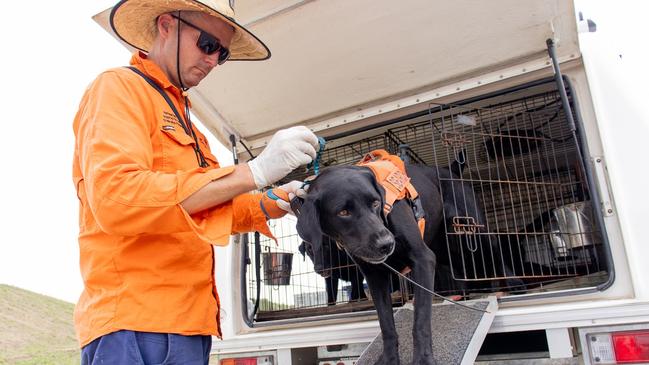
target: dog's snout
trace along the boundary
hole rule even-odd
[[[386,232],[382,232],[378,234],[375,241],[375,245],[378,252],[382,255],[388,255],[392,252],[394,248],[395,242],[393,235],[386,230]]]
[[[387,255],[391,253],[393,249],[394,245],[394,241],[385,241],[383,242],[377,243],[377,248],[382,255]]]

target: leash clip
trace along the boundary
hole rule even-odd
[[[319,173],[320,165],[320,161],[325,148],[326,140],[322,137],[318,137],[319,150],[318,151],[315,159],[307,165],[307,170],[313,167],[314,171],[314,174],[317,176]]]

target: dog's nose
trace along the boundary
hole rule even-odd
[[[394,247],[395,242],[393,236],[389,234],[385,235],[381,235],[376,241],[376,247],[378,251],[381,255],[386,255],[391,253]]]
[[[384,245],[383,245],[378,248],[380,254],[383,255],[388,255],[392,250],[392,245],[390,244],[386,244]]]

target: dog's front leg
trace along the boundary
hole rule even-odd
[[[413,343],[414,347],[413,364],[424,365],[432,365],[436,363],[433,357],[432,350],[431,318],[432,306],[432,295],[415,285],[414,292],[415,301],[413,335]],[[426,248],[415,251],[417,259],[413,261],[413,280],[426,288],[433,290],[434,274],[436,261],[434,253]]]
[[[394,321],[389,287],[390,273],[384,269],[372,264],[363,263],[358,265],[360,265],[363,273],[367,281],[377,313],[382,334],[383,344],[383,351],[381,356],[375,365],[399,365],[398,337]]]

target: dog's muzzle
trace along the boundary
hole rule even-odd
[[[386,261],[389,256],[394,252],[396,245],[394,242],[389,246],[389,251],[381,258],[377,260],[375,259],[366,259],[364,260],[372,264],[381,264]]]
[[[373,264],[380,264],[384,262],[394,252],[396,245],[394,238],[390,233],[384,234],[375,239],[374,245],[367,251],[363,250],[359,250],[354,254],[366,262]]]

